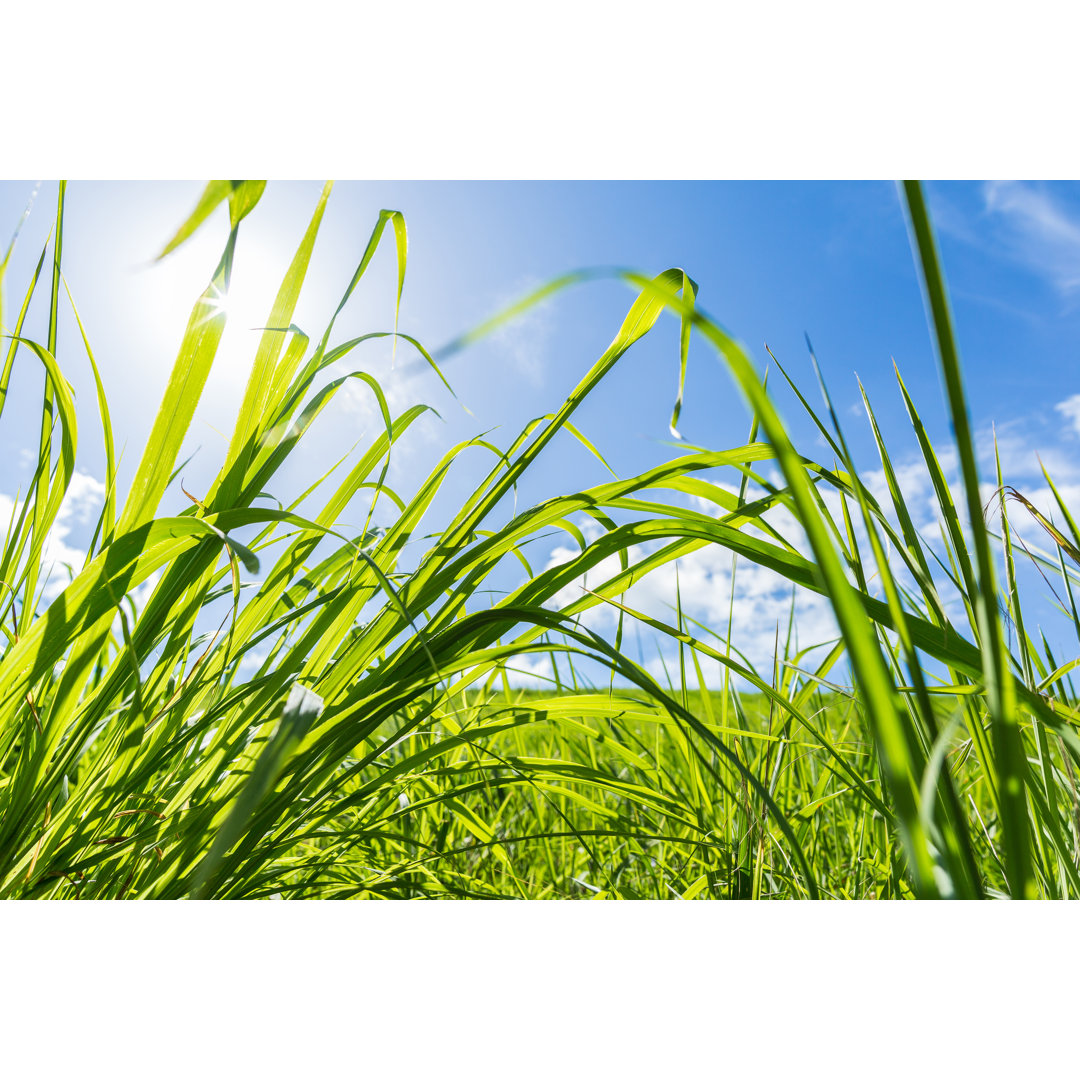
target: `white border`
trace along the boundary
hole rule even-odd
[[[1063,979],[1077,964],[1076,907],[1067,904],[811,902],[772,903],[488,902],[414,904],[372,901],[364,903],[18,903],[0,904],[6,955],[4,967],[5,1072],[51,1076],[103,1066],[119,1077],[350,1076],[675,1077],[701,1065],[709,1076],[745,1070],[767,1077],[1041,1076],[1072,1055],[1074,1001]]]
[[[695,0],[663,5],[635,0],[549,0],[537,5],[485,0],[367,4],[341,0],[145,4],[140,0],[8,4],[0,44],[0,79],[6,107],[3,172],[8,178],[65,173],[73,178],[192,178],[224,172],[294,178],[328,175],[374,179],[889,178],[900,174],[939,178],[1077,175],[1073,19],[1064,3],[1030,0],[1021,9],[938,0],[872,5],[862,0],[755,0],[754,4]]]

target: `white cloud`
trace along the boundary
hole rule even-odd
[[[73,521],[82,525],[90,524],[96,521],[97,511],[102,505],[107,491],[105,484],[89,474],[76,470],[72,476],[58,515],[58,521],[68,522]]]
[[[73,533],[89,531],[95,523],[106,492],[106,485],[89,474],[76,470],[73,474],[51,530],[42,547],[39,579],[45,601],[49,602],[62,592],[71,579],[71,574],[79,571],[87,556],[87,550],[74,542]],[[4,494],[0,494],[0,529],[6,532],[9,524],[21,511],[23,504]]]
[[[815,592],[793,588],[790,582],[774,571],[740,558],[733,579],[731,552],[716,545],[710,545],[657,568],[632,586],[620,601],[627,606],[671,626],[677,624],[677,600],[681,605],[688,633],[722,652],[730,611],[733,644],[764,677],[769,678],[777,636],[785,639],[789,617],[793,617],[793,641],[803,648],[835,637],[838,631],[828,601]],[[605,559],[581,578],[563,588],[553,599],[551,607],[563,607],[582,597],[582,588],[596,587],[619,571],[618,558]],[[619,610],[604,602],[580,615],[582,625],[608,638],[618,620]],[[548,567],[568,562],[578,551],[559,546],[550,555]],[[644,546],[630,550],[631,563],[653,548]],[[709,669],[720,679],[720,667],[714,664]]]
[[[731,604],[733,646],[744,652],[762,677],[770,678],[778,625],[782,648],[791,611],[798,649],[835,639],[839,632],[828,600],[815,592],[796,588],[792,610],[792,585],[784,577],[741,557],[733,583],[730,551],[711,545],[657,569],[629,589],[624,601],[628,606],[674,626],[677,584],[684,613],[709,628],[688,627],[693,635],[715,647],[726,634]],[[1052,521],[1061,517],[1041,471],[1045,463],[1067,505],[1080,506],[1080,463],[1060,443],[1060,431],[1048,426],[1040,416],[1021,418],[998,429],[997,442],[1005,485],[1014,485]],[[894,460],[896,479],[914,525],[924,541],[947,564],[941,533],[942,514],[925,464],[918,452]],[[980,501],[992,530],[996,532],[999,506],[995,467],[993,429],[987,426],[976,432],[981,475]],[[551,606],[562,607],[580,599],[582,587],[596,587],[619,571],[618,559],[609,558],[560,591]],[[1049,540],[1034,518],[1017,502],[1007,506],[1012,533],[1030,545],[1046,549]],[[937,455],[962,523],[967,515],[955,448],[944,444]],[[769,510],[765,519],[799,551],[810,558],[807,540],[791,513],[782,506]],[[604,603],[582,614],[582,624],[610,639],[619,614],[613,606]],[[862,479],[895,527],[895,516],[883,469],[863,470]],[[962,599],[940,574],[935,574],[945,609],[964,633],[966,615]],[[665,657],[670,657],[673,644],[642,629],[646,652],[655,651],[646,666],[662,679],[664,669],[655,654],[657,640]],[[865,561],[872,562],[868,537],[856,506],[849,502],[857,544]],[[828,511],[843,532],[839,493],[823,484],[818,488]],[[895,552],[886,557],[899,584],[918,595],[919,590]],[[575,545],[563,544],[551,551],[547,567],[566,563],[578,555]],[[704,666],[708,684],[717,685],[722,675],[718,665]],[[716,513],[716,505],[696,497],[691,504],[702,513]],[[867,585],[880,596],[880,578],[875,572]],[[1063,404],[1080,416],[1080,397]],[[643,555],[645,547],[629,552],[632,562]],[[734,485],[717,484],[734,493]]]
[[[552,690],[555,684],[554,671],[550,658],[542,655],[531,656],[524,654],[512,658],[507,667],[508,682],[515,688]]]
[[[71,572],[78,573],[87,556],[87,550],[70,542],[77,526],[81,532],[94,525],[107,490],[104,484],[89,474],[76,470],[72,476],[52,529],[43,546],[41,579],[44,583],[43,595],[46,601],[52,600],[70,583]]]
[[[1014,181],[991,181],[983,185],[984,206],[988,214],[1003,226],[1001,239],[1010,255],[1047,279],[1064,295],[1070,295],[1080,289],[1080,221],[1046,189],[1035,185]]]
[[[250,650],[242,656],[238,669],[246,673],[252,673],[258,669],[266,660],[269,654],[268,650]]]
[[[1055,410],[1063,415],[1068,422],[1072,425],[1073,430],[1076,434],[1080,434],[1080,394],[1075,394],[1058,403],[1054,406]]]

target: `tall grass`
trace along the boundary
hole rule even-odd
[[[835,457],[831,467],[799,454],[757,367],[696,300],[697,285],[679,268],[652,277],[622,273],[637,295],[612,342],[556,413],[534,419],[507,448],[469,439],[441,456],[415,492],[402,496],[386,483],[391,454],[426,406],[393,415],[379,382],[362,369],[325,381],[367,341],[388,336],[443,376],[438,363],[581,274],[558,280],[436,355],[396,327],[335,343],[334,325],[385,239],[395,243],[399,303],[406,273],[406,225],[401,213],[383,211],[328,327],[314,340],[291,322],[329,196],[325,187],[268,316],[227,451],[212,487],[175,514],[177,459],[221,340],[233,258],[244,218],[258,207],[262,182],[214,182],[162,254],[185,242],[224,202],[231,227],[219,264],[192,311],[162,403],[125,499],[120,500],[107,397],[84,332],[105,442],[107,492],[84,567],[47,603],[39,568],[74,470],[78,445],[76,402],[57,358],[57,321],[68,296],[61,272],[65,187],[60,185],[55,228],[17,311],[0,380],[1,414],[16,361],[43,370],[40,437],[32,483],[16,502],[0,553],[0,896],[112,898],[401,897],[1051,897],[1080,895],[1079,718],[1066,664],[1025,630],[1009,509],[1017,507],[1045,528],[1054,554],[1023,549],[1055,583],[1080,636],[1074,597],[1080,533],[1059,497],[1064,532],[997,476],[1000,537],[987,526],[947,294],[920,186],[902,187],[961,466],[960,503],[900,375],[896,381],[937,500],[943,536],[932,544],[917,531],[868,397],[863,398],[889,492],[882,506],[860,476],[825,386],[820,410],[790,383]],[[680,408],[690,337],[697,333],[728,368],[754,416],[746,444],[719,450],[691,447],[637,476],[562,495],[520,511],[508,508],[517,480],[561,430],[591,445],[572,423],[574,411],[666,310],[679,317]],[[632,584],[712,544],[730,553],[736,590],[739,566],[751,562],[828,599],[839,637],[809,650],[790,624],[764,673],[739,652],[739,628],[697,625],[676,601],[669,620],[634,609]],[[318,480],[321,510],[300,514],[313,495],[273,510],[260,498],[321,412],[349,379],[361,380],[378,405],[384,426],[341,481]],[[660,635],[677,651],[678,667],[662,682],[629,655],[634,626]],[[560,529],[579,549],[570,561],[536,571],[527,545]],[[545,692],[513,689],[520,657],[548,658],[554,676]],[[463,455],[489,455],[491,471],[474,491],[454,487]],[[44,344],[22,334],[29,308],[47,282],[48,328]],[[602,604],[618,616],[613,641],[589,629],[588,613]],[[491,600],[499,569],[516,560],[525,582]],[[443,487],[461,504],[448,521],[432,522],[430,508]],[[337,525],[357,499],[369,506],[360,531]],[[591,587],[565,603],[566,590],[592,570]],[[725,676],[720,690],[706,684],[714,664]]]

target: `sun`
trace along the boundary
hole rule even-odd
[[[266,328],[284,274],[287,268],[287,262],[281,265],[276,253],[259,244],[251,244],[246,247],[239,246],[234,260],[228,288],[213,293],[210,303],[216,312],[226,316],[234,334],[241,336]]]

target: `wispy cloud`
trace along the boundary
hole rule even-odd
[[[972,197],[948,185],[935,185],[930,192],[934,222],[942,232],[998,262],[1022,267],[1044,282],[1065,300],[1075,300],[1080,293],[1080,206],[1041,183],[999,180],[981,183]],[[966,298],[991,304],[1021,318],[1032,319],[1032,313],[997,296],[983,296],[964,291]]]
[[[1053,406],[1056,411],[1062,414],[1071,425],[1076,434],[1080,435],[1080,394],[1075,394]]]
[[[555,322],[550,300],[533,306],[506,323],[491,335],[491,343],[499,355],[530,388],[537,389],[544,385],[546,374],[547,349],[555,326]],[[538,279],[529,278],[519,282],[514,290],[506,292],[495,306],[495,311],[503,310],[544,284]]]
[[[985,210],[989,218],[999,226],[998,237],[1006,254],[1044,278],[1064,296],[1071,296],[1080,290],[1080,217],[1043,186],[1015,181],[992,181],[984,184],[982,191]]]

